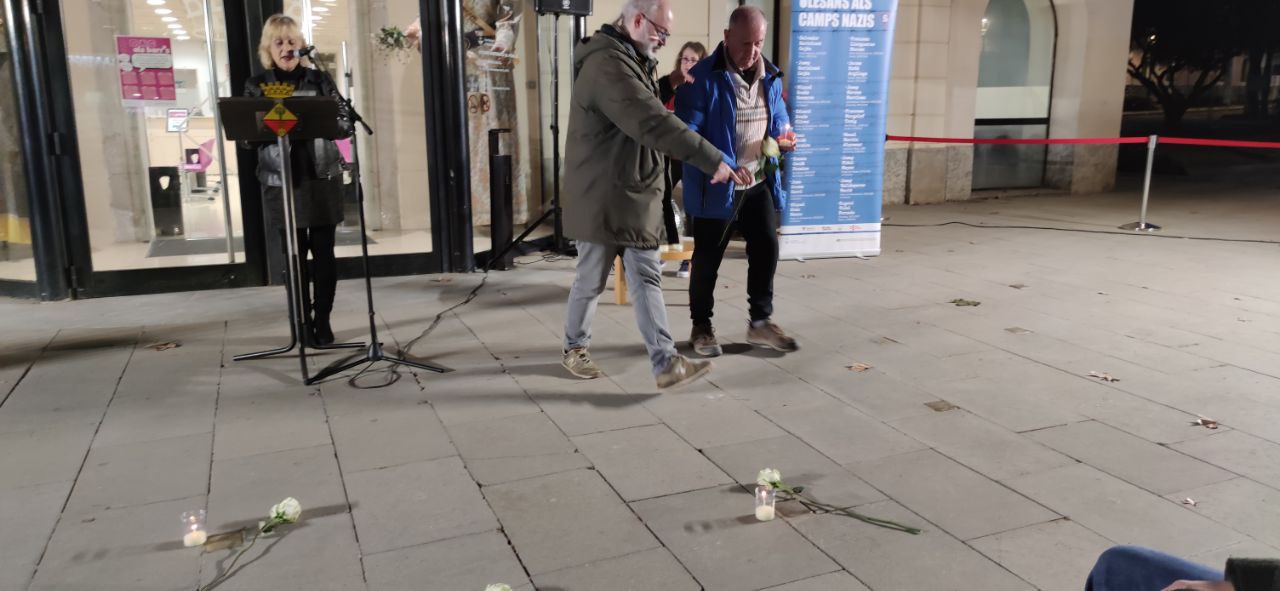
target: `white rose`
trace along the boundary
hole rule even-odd
[[[491,584],[486,587],[485,591],[512,591],[511,586],[504,584]]]
[[[782,478],[779,470],[770,468],[766,468],[759,472],[757,478],[757,484],[763,486],[772,486],[774,483],[781,482]]]
[[[763,155],[766,157],[775,158],[780,156],[781,152],[777,141],[771,137],[766,137],[763,141],[761,150]]]
[[[271,508],[270,517],[288,523],[294,523],[299,519],[302,509],[300,504],[294,497],[289,497]]]

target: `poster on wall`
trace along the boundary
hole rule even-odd
[[[793,0],[792,9],[791,64],[788,91],[792,122],[797,138],[797,150],[785,160],[788,201],[781,230],[781,258],[792,259],[879,255],[880,250],[885,138],[891,55],[897,0]]]
[[[127,107],[169,106],[176,102],[176,89],[171,39],[164,37],[116,36],[117,58],[123,104]]]

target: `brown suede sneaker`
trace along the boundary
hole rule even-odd
[[[667,389],[682,386],[692,382],[706,375],[712,368],[711,361],[698,361],[692,360],[682,355],[676,355],[670,362],[665,370],[657,376],[657,385],[659,389]]]
[[[774,323],[768,321],[757,327],[753,322],[747,333],[747,340],[749,344],[770,348],[783,352],[797,352],[799,348],[795,339],[789,337]]]
[[[717,357],[722,355],[723,351],[716,338],[714,328],[709,324],[703,325],[695,324],[692,329],[690,343],[694,351],[699,355],[705,357]]]

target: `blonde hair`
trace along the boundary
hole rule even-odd
[[[274,39],[279,38],[293,39],[298,42],[299,49],[306,45],[301,29],[297,21],[285,14],[276,14],[269,17],[264,24],[262,31],[258,48],[258,55],[261,65],[268,70],[273,67],[274,63],[272,46]],[[310,61],[304,57],[301,61],[305,66]]]

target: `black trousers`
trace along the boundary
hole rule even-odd
[[[763,183],[735,194],[734,202],[739,211],[735,220],[724,220],[695,217],[693,221],[693,233],[695,241],[690,282],[690,312],[694,324],[710,324],[715,300],[714,294],[718,273],[732,230],[735,229],[745,237],[748,261],[747,289],[751,320],[769,320],[773,312],[773,283],[778,263],[779,245],[777,230],[779,218],[770,192]]]
[[[303,288],[303,315],[309,319],[313,317],[328,318],[333,308],[336,291],[337,278],[335,249],[336,235],[336,225],[328,225],[296,229],[301,263],[301,284]],[[287,269],[287,252],[284,228],[278,228],[276,232],[270,234],[278,245],[268,245],[269,251],[279,258],[283,264],[276,268]],[[306,260],[309,252],[311,260]]]
[[[681,244],[676,218],[676,211],[673,205],[674,193],[674,188],[682,179],[683,166],[681,162],[665,159],[669,179],[664,191],[663,202],[663,215],[667,244]]]

